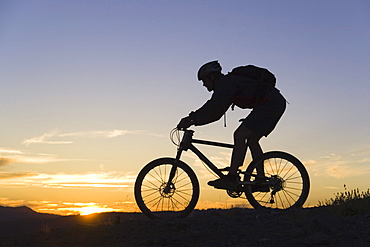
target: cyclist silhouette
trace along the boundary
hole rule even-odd
[[[263,154],[259,141],[263,136],[267,137],[274,129],[284,112],[286,107],[286,100],[274,86],[261,88],[261,84],[263,80],[259,80],[252,76],[238,75],[231,73],[225,75],[221,73],[222,68],[217,60],[206,63],[200,67],[197,76],[210,93],[213,91],[212,97],[201,107],[197,110],[192,112],[187,116],[181,119],[177,126],[178,129],[185,129],[193,125],[197,126],[204,125],[214,122],[220,119],[232,104],[244,109],[246,108],[253,109],[240,125],[235,131],[233,136],[234,140],[234,145],[229,172],[227,176],[208,182],[208,185],[221,189],[236,190],[239,180],[237,176],[238,167],[243,165],[248,146],[254,160],[259,156]],[[259,176],[264,176],[263,166],[256,169]],[[256,191],[263,191],[269,188],[252,188]],[[252,67],[267,71],[267,70],[252,66]]]

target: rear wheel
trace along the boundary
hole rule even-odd
[[[175,175],[170,185],[168,191],[164,190],[167,186],[170,172],[176,160],[172,158],[162,158],[153,161],[146,165],[140,172],[135,183],[134,193],[137,204],[142,212],[149,218],[177,218],[185,217],[192,212],[199,198],[199,183],[195,174],[191,168],[182,161],[178,161]]]
[[[250,182],[253,184],[244,186],[246,197],[252,206],[257,209],[281,209],[281,210],[293,208],[302,207],[308,196],[310,187],[310,183],[308,174],[303,164],[295,157],[285,152],[273,151],[264,154],[250,164],[247,168],[244,178],[244,182]],[[257,176],[257,167],[259,167],[263,165],[264,177]]]

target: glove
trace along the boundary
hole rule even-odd
[[[192,124],[193,126],[194,121],[188,116],[189,117],[185,117],[181,119],[177,126],[177,128],[178,130],[185,129],[189,128]]]

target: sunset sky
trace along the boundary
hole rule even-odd
[[[196,78],[197,68],[209,61],[219,59],[225,73],[240,65],[252,64],[267,68],[277,76],[277,86],[290,104],[275,131],[261,142],[264,150],[282,150],[294,154],[305,164],[310,175],[312,186],[306,206],[312,206],[344,190],[344,184],[350,189],[367,190],[370,186],[369,180],[370,172],[370,4],[369,0],[253,1],[207,1],[109,1],[75,0],[47,1],[20,0],[0,2],[0,206],[28,206],[39,212],[63,214],[84,214],[116,210],[136,211],[133,193],[133,184],[137,174],[146,163],[158,157],[174,157],[176,150],[168,135],[181,118],[202,105],[211,95]],[[214,178],[190,152],[182,158],[195,170],[201,182],[201,196],[197,208],[218,207],[224,208],[246,202],[241,199],[230,199],[225,192],[210,188],[206,183]],[[250,110],[227,111],[227,127],[223,127],[223,119],[210,125],[194,128],[196,138],[214,140],[231,143],[234,130]],[[214,161],[222,166],[229,164],[231,150],[199,147]]]

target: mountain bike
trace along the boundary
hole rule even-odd
[[[198,201],[200,192],[199,183],[196,175],[190,167],[180,159],[183,151],[191,150],[204,164],[220,178],[226,175],[228,168],[218,168],[193,144],[200,144],[228,148],[233,148],[232,144],[197,139],[193,139],[194,130],[185,129],[180,144],[174,141],[175,135],[180,142],[180,130],[174,129],[171,133],[171,139],[174,144],[178,146],[177,153],[175,158],[162,158],[156,159],[148,163],[139,173],[135,183],[134,189],[135,199],[140,210],[148,217],[152,219],[157,218],[180,218],[185,217],[191,213],[195,207]],[[263,154],[255,160],[251,161],[245,171],[238,169],[238,175],[239,179],[237,189],[233,190],[226,190],[228,195],[233,198],[241,197],[243,193],[253,208],[258,209],[266,209],[285,210],[302,207],[308,196],[310,187],[310,183],[309,176],[303,164],[296,158],[292,155],[281,151],[271,151]],[[263,167],[264,175],[257,174],[257,167]],[[255,189],[257,188],[264,188],[263,190]]]

